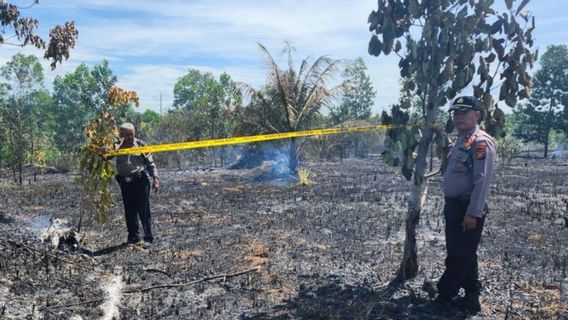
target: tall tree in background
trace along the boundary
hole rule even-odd
[[[51,68],[55,69],[57,63],[61,63],[63,58],[68,59],[70,49],[74,48],[78,34],[73,21],[67,22],[62,26],[58,25],[50,30],[49,41],[48,43],[35,33],[40,22],[36,19],[22,16],[18,6],[4,1],[0,1],[0,45],[10,45],[21,46],[32,45],[39,49],[45,49],[44,58],[51,61]],[[36,5],[39,1],[35,0],[30,7]],[[13,36],[5,37],[5,35],[13,32]],[[11,42],[7,39],[15,39],[15,42]]]
[[[22,167],[24,163],[26,152],[30,153],[32,159],[34,155],[34,140],[36,135],[37,119],[38,112],[36,103],[39,100],[33,98],[43,86],[43,69],[37,58],[32,55],[27,56],[22,54],[17,54],[0,69],[0,74],[4,80],[2,84],[6,91],[7,95],[3,97],[1,108],[2,114],[3,124],[6,128],[9,145],[10,155],[10,164],[12,168],[13,177],[16,182],[22,183]]]
[[[243,89],[252,100],[247,107],[239,111],[240,122],[238,128],[241,133],[272,133],[296,131],[307,129],[322,107],[330,107],[333,100],[343,93],[347,85],[345,81],[334,87],[328,87],[328,83],[345,64],[344,60],[336,60],[323,55],[312,62],[307,58],[300,63],[299,69],[295,69],[292,54],[294,49],[288,42],[284,52],[289,60],[286,68],[280,68],[266,47],[259,43],[261,49],[266,61],[268,72],[265,87],[259,90],[243,84]],[[295,174],[298,161],[296,143],[296,139],[291,138],[288,147],[290,172]]]
[[[376,95],[376,91],[373,86],[367,71],[367,67],[360,56],[352,63],[347,66],[343,72],[343,77],[348,84],[339,106],[331,109],[330,115],[332,119],[332,124],[336,125],[349,120],[367,120],[371,115],[371,109]]]
[[[118,82],[117,78],[113,73],[105,59],[101,64],[96,65],[90,69],[84,64],[79,65],[74,71],[63,76],[57,76],[54,81],[53,90],[53,103],[52,112],[55,116],[53,124],[53,129],[55,133],[55,142],[61,152],[66,153],[75,153],[79,151],[85,141],[83,133],[84,127],[90,119],[94,116],[96,112],[104,108],[108,107],[108,93],[110,88]],[[119,121],[124,110],[118,108],[112,110],[112,114]]]
[[[541,68],[535,73],[533,92],[529,103],[523,106],[516,114],[520,119],[520,125],[516,129],[514,135],[521,138],[526,141],[535,141],[544,144],[544,157],[548,158],[549,143],[550,135],[552,130],[565,128],[568,124],[568,119],[562,115],[566,115],[568,103],[568,47],[565,45],[551,45],[543,55],[540,61]]]
[[[174,88],[174,107],[178,109],[182,109],[186,111],[185,115],[190,117],[191,132],[187,138],[193,140],[220,138],[229,136],[234,128],[233,119],[230,115],[231,111],[239,107],[242,103],[241,93],[237,88],[235,83],[228,74],[222,73],[217,80],[212,73],[202,73],[198,70],[192,69],[178,80]],[[215,166],[217,162],[217,149],[211,148],[211,153]]]
[[[421,97],[421,125],[390,130],[384,146],[388,149],[382,154],[385,162],[402,167],[402,174],[409,180],[413,180],[406,217],[404,253],[397,275],[398,281],[414,277],[418,270],[416,239],[416,227],[427,197],[427,155],[433,138],[438,144],[439,157],[443,159],[444,138],[441,130],[435,130],[429,125],[436,122],[440,108],[464,89],[477,77],[478,82],[474,86],[474,95],[482,101],[487,114],[486,129],[490,132],[498,132],[499,127],[504,124],[502,111],[493,109],[494,101],[490,91],[496,86],[501,85],[499,100],[504,100],[509,106],[514,107],[518,97],[526,98],[530,95],[531,78],[527,71],[537,56],[530,51],[534,21],[523,9],[529,1],[521,0],[517,8],[513,8],[514,0],[505,0],[507,12],[500,14],[493,9],[493,0],[468,1],[461,0],[378,0],[378,10],[371,12],[368,21],[372,35],[368,50],[371,55],[378,56],[382,53],[387,55],[394,51],[400,58],[399,64],[401,76],[410,80],[406,82],[408,90]],[[410,117],[403,104],[392,107],[390,115],[385,112],[382,117],[383,124],[408,126]]]
[[[165,115],[161,116],[159,123],[155,129],[154,134],[154,142],[159,143],[167,143],[184,142],[189,140],[189,134],[188,130],[192,125],[187,110],[181,109],[173,109],[168,111]],[[182,153],[179,151],[173,151],[173,152],[165,154],[160,159],[170,160],[173,158],[178,169],[182,170]]]

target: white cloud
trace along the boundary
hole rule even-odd
[[[118,85],[128,90],[134,90],[138,92],[141,100],[141,110],[150,109],[160,112],[160,93],[162,97],[162,111],[164,112],[173,106],[173,89],[176,82],[190,69],[196,69],[202,72],[208,72],[213,73],[217,77],[224,72],[233,75],[237,75],[232,78],[236,81],[248,83],[255,85],[260,85],[264,79],[264,75],[260,72],[258,68],[252,67],[248,68],[241,66],[231,66],[222,68],[218,68],[207,66],[193,65],[181,66],[179,65],[140,65],[132,66],[119,80]]]
[[[49,84],[55,75],[70,71],[82,62],[91,66],[106,59],[111,61],[111,67],[118,76],[121,85],[139,92],[143,107],[158,108],[160,92],[162,92],[164,106],[171,105],[173,98],[173,85],[190,67],[219,74],[226,71],[236,80],[258,85],[264,81],[265,73],[261,54],[256,42],[264,43],[281,64],[286,60],[278,54],[285,40],[290,40],[297,50],[295,57],[297,61],[310,55],[314,57],[325,54],[338,58],[353,59],[361,55],[367,64],[377,95],[375,111],[397,101],[399,90],[398,59],[394,56],[374,58],[366,54],[370,35],[366,21],[370,11],[376,8],[376,1],[290,0],[286,1],[214,0],[183,1],[179,0],[86,0],[79,2],[59,0],[52,0],[41,4],[28,13],[32,16],[39,12],[42,28],[70,19],[75,19],[80,33],[76,48],[71,54],[71,58],[54,72],[45,71]],[[542,51],[548,44],[568,41],[558,26],[567,20],[568,10],[552,1],[536,1],[527,7],[537,15],[536,40]],[[0,52],[0,62],[6,61],[11,55],[23,49],[3,46]],[[27,47],[24,51],[41,56],[41,52]]]

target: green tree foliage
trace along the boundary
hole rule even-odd
[[[533,141],[544,144],[544,158],[548,157],[548,153],[550,140],[550,135],[553,130],[559,130],[568,127],[568,107],[568,65],[568,46],[564,45],[551,45],[543,55],[540,61],[540,68],[536,73],[534,77],[534,85],[532,95],[529,103],[516,112],[520,122],[514,133],[515,136],[521,138],[525,141]]]
[[[39,99],[41,90],[43,90],[43,80],[44,78],[43,69],[37,58],[32,55],[27,56],[22,54],[16,54],[13,58],[0,68],[0,74],[4,81],[2,85],[5,95],[2,95],[1,111],[5,136],[7,143],[9,158],[9,162],[12,169],[14,180],[22,184],[22,169],[27,153],[32,160],[34,156],[34,142],[37,135],[38,119],[40,112],[38,105],[42,100]]]
[[[349,85],[347,86],[339,106],[332,108],[330,114],[334,125],[342,123],[349,120],[367,120],[371,115],[371,108],[373,105],[376,93],[369,76],[367,73],[367,67],[360,56],[352,63],[347,66],[342,74],[345,80]]]
[[[232,134],[234,126],[234,122],[231,114],[234,109],[239,108],[242,104],[242,96],[235,83],[228,74],[222,73],[217,80],[212,73],[202,73],[198,70],[192,69],[178,80],[174,88],[174,108],[187,111],[183,114],[189,117],[189,132],[186,131],[187,139],[194,140],[209,139],[226,137]],[[211,154],[215,165],[217,161],[217,153],[218,149],[212,148]]]
[[[310,126],[317,117],[322,107],[330,107],[335,98],[342,94],[347,86],[346,81],[334,87],[329,87],[328,83],[345,64],[344,60],[336,60],[326,56],[321,56],[312,63],[309,58],[302,60],[299,69],[295,69],[292,54],[294,50],[289,43],[284,50],[288,60],[287,68],[280,68],[266,47],[259,43],[261,49],[266,61],[268,74],[265,86],[259,90],[243,84],[243,89],[250,98],[250,103],[244,108],[238,111],[239,122],[237,126],[237,133],[244,134],[274,133],[296,131],[310,128]],[[290,139],[289,146],[289,170],[295,174],[298,161],[296,143],[296,139]]]
[[[182,142],[190,140],[188,129],[192,126],[188,111],[183,109],[173,109],[161,117],[160,121],[155,130],[153,140],[157,143],[171,143]],[[167,162],[166,166],[171,166],[175,165],[180,171],[183,167],[182,151],[174,151],[173,152],[165,154],[160,158]]]
[[[501,162],[502,166],[506,167],[510,165],[513,159],[521,150],[522,146],[521,142],[514,138],[511,134],[507,134],[504,138],[497,141],[497,147],[499,158]]]
[[[141,118],[140,131],[148,133],[148,135],[151,135],[155,130],[159,124],[160,122],[160,115],[156,112],[150,109],[146,109],[141,115]]]
[[[79,65],[74,71],[63,76],[57,76],[54,81],[53,90],[53,106],[51,111],[54,115],[53,130],[55,134],[54,139],[57,146],[62,153],[64,157],[68,156],[79,151],[85,141],[83,133],[84,128],[88,121],[93,118],[97,111],[107,108],[108,104],[108,97],[109,89],[117,83],[117,78],[113,73],[105,59],[102,63],[90,68],[83,64]],[[112,109],[113,116],[117,117],[125,113],[125,110]]]
[[[369,54],[376,56],[393,52],[400,56],[399,65],[401,77],[408,79],[406,89],[422,98],[421,126],[389,130],[385,145],[387,149],[383,154],[384,160],[389,164],[401,166],[404,177],[413,181],[406,219],[406,238],[403,257],[397,276],[401,281],[415,276],[418,269],[416,241],[416,226],[427,195],[426,171],[428,154],[432,140],[437,142],[439,154],[443,149],[445,140],[440,129],[435,133],[431,125],[436,122],[440,108],[473,82],[474,95],[482,101],[486,112],[486,129],[495,135],[504,124],[503,111],[494,108],[494,99],[491,94],[493,88],[500,85],[499,100],[504,100],[509,106],[514,107],[518,98],[526,98],[530,95],[531,78],[527,71],[532,66],[536,53],[531,52],[534,19],[523,10],[529,1],[522,0],[515,9],[513,0],[506,0],[507,12],[499,13],[492,8],[494,0],[469,1],[465,0],[378,0],[378,10],[371,12],[368,19],[369,30],[373,32],[368,49]],[[393,107],[390,114],[383,112],[382,124],[409,126],[408,105],[401,104]]]
[[[51,68],[55,69],[56,65],[69,57],[69,50],[75,47],[75,42],[78,36],[78,32],[73,21],[67,22],[62,26],[58,25],[50,30],[50,39],[48,43],[35,33],[39,24],[39,20],[29,17],[25,17],[21,15],[20,9],[17,5],[8,3],[5,1],[0,1],[0,45],[16,45],[21,46],[32,45],[39,49],[45,49],[44,58],[51,60]],[[6,37],[4,36],[13,32],[13,36]],[[8,39],[15,39],[16,42],[8,42]],[[36,5],[39,1],[34,1],[32,5]]]

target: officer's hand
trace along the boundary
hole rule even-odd
[[[107,146],[103,146],[105,147],[101,147],[99,150],[99,152],[101,155],[105,155],[109,152],[110,148]]]
[[[159,179],[156,177],[153,178],[152,188],[156,194],[159,190],[160,186]]]
[[[463,227],[463,231],[467,231],[473,229],[475,229],[477,224],[477,218],[472,216],[466,215],[465,214],[464,219],[462,225]]]

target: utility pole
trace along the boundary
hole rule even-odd
[[[160,118],[162,115],[162,94],[160,91]]]

